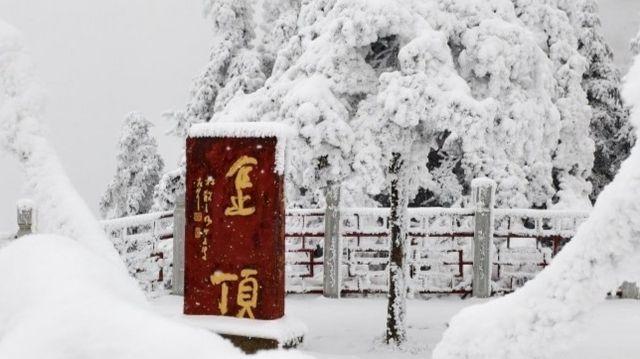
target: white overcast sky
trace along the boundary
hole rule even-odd
[[[45,120],[49,130],[49,137],[57,151],[72,181],[90,206],[95,210],[100,197],[114,173],[116,145],[122,120],[127,111],[140,110],[154,123],[162,154],[168,167],[175,166],[180,144],[174,139],[163,134],[169,125],[160,117],[163,111],[184,107],[192,79],[206,62],[210,45],[211,34],[207,23],[201,18],[201,0],[0,0],[0,18],[14,25],[22,31],[38,67],[39,73],[48,93],[48,104]],[[630,61],[627,44],[640,25],[640,0],[601,0],[601,10],[605,35],[616,52],[618,64],[626,70]],[[10,231],[15,229],[15,203],[21,196],[21,175],[17,163],[5,154],[0,153],[0,232]]]

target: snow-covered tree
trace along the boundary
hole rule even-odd
[[[305,203],[322,203],[322,189],[340,182],[347,194],[346,203],[361,204],[373,195],[389,191],[392,210],[392,251],[389,341],[403,341],[404,258],[403,247],[406,237],[406,206],[421,186],[440,196],[459,197],[472,178],[487,175],[499,181],[499,202],[509,206],[551,205],[555,191],[552,165],[558,151],[562,117],[553,97],[561,86],[554,76],[556,69],[533,35],[520,21],[513,6],[501,1],[502,8],[487,2],[451,1],[445,5],[434,2],[390,1],[384,3],[361,1],[307,1],[300,8],[297,31],[279,52],[271,75],[263,87],[251,94],[238,94],[225,109],[214,114],[213,121],[276,121],[286,123],[298,129],[300,135],[291,143],[290,198]],[[431,162],[429,154],[434,152],[447,160]]]
[[[357,146],[355,150],[357,173],[370,179],[373,184],[381,179],[388,179],[384,187],[389,188],[391,211],[389,220],[391,233],[389,276],[390,280],[386,338],[387,342],[402,343],[405,339],[405,320],[406,270],[405,266],[408,222],[407,211],[409,199],[414,197],[421,183],[420,179],[428,177],[430,173],[424,155],[433,148],[439,134],[446,130],[462,131],[465,121],[483,121],[488,117],[482,106],[472,98],[470,89],[456,71],[446,38],[442,32],[433,31],[422,17],[409,17],[404,21],[415,21],[418,31],[393,33],[392,38],[405,37],[406,44],[395,40],[397,51],[380,51],[375,57],[387,65],[379,79],[378,92],[370,95],[361,103],[353,123],[354,127],[359,128]],[[372,49],[390,48],[373,43]]]
[[[578,51],[578,38],[571,19],[579,10],[578,2],[571,0],[543,0],[539,1],[515,0],[513,4],[518,16],[534,34],[541,48],[545,51],[553,66],[554,83],[552,95],[552,99],[560,114],[560,135],[553,154],[553,176],[555,193],[552,204],[560,202],[559,206],[568,207],[589,207],[588,196],[591,192],[591,186],[587,179],[591,172],[593,163],[594,143],[589,136],[589,128],[591,112],[582,83],[583,75],[587,68],[587,62]]]
[[[621,85],[620,74],[613,62],[613,54],[602,36],[597,4],[595,0],[582,0],[580,4],[579,12],[576,17],[580,52],[586,59],[589,66],[583,76],[582,86],[587,92],[588,100],[592,109],[591,128],[591,137],[595,142],[595,158],[594,165],[590,180],[593,185],[593,190],[590,197],[593,203],[605,186],[613,179],[619,168],[622,161],[627,158],[635,139],[628,120],[629,112],[622,102],[619,89]]]
[[[392,241],[391,292],[399,300],[390,302],[390,341],[401,341],[404,291],[402,260],[406,225],[404,209],[420,188],[439,201],[452,203],[468,192],[470,180],[483,175],[498,181],[497,203],[504,206],[537,207],[588,205],[589,184],[594,146],[588,135],[591,113],[581,84],[587,63],[578,51],[578,42],[570,17],[576,9],[561,0],[529,1],[391,1],[383,2],[318,0],[301,2],[295,32],[277,54],[273,69],[264,86],[252,93],[238,93],[223,110],[215,112],[212,121],[275,121],[287,123],[298,129],[300,135],[292,142],[288,200],[300,203],[322,204],[322,189],[339,182],[345,190],[344,204],[363,204],[373,195],[388,192],[392,208]]]
[[[498,181],[497,205],[525,207],[573,206],[587,203],[594,145],[588,136],[590,111],[581,82],[587,64],[578,52],[578,40],[570,20],[580,13],[577,6],[566,0],[524,1],[430,1],[418,4],[414,1],[401,2],[400,7],[419,9],[433,28],[446,34],[458,73],[466,80],[475,99],[493,99],[494,124],[477,124],[460,133],[443,128],[423,157],[430,173],[421,180],[419,195],[409,200],[414,204],[463,205],[472,178],[486,175]],[[336,0],[284,0],[261,2],[260,16],[253,17],[257,3],[243,1],[207,0],[205,10],[219,36],[206,71],[197,81],[186,110],[174,113],[175,133],[183,137],[191,123],[206,121],[256,120],[285,122],[298,129],[301,135],[293,141],[287,198],[290,205],[323,205],[325,190],[339,183],[344,190],[343,201],[345,205],[364,205],[373,202],[367,182],[353,177],[353,139],[359,129],[350,125],[362,100],[377,90],[380,71],[376,70],[371,44],[386,45],[372,38],[369,44],[329,44],[337,23],[327,15],[342,10],[348,15],[350,4]],[[156,198],[165,198],[163,210],[170,208],[175,191],[183,185],[182,170],[161,182],[173,187],[159,186]],[[473,127],[482,141],[462,141]],[[378,20],[371,18],[360,18],[357,24]],[[243,66],[226,66],[236,62]]]
[[[117,166],[115,176],[109,185],[100,202],[100,212],[104,218],[117,218],[146,213],[152,208],[154,189],[160,180],[164,164],[162,159],[158,152],[158,147],[155,139],[151,133],[152,123],[145,118],[141,113],[134,112],[127,114],[122,127],[122,133],[118,143]]]
[[[192,123],[208,122],[216,111],[224,107],[229,100],[238,93],[251,93],[264,84],[265,77],[262,57],[252,43],[255,36],[254,12],[253,1],[245,0],[203,0],[205,18],[210,22],[214,38],[209,60],[199,76],[194,81],[189,102],[183,110],[166,112],[165,116],[172,124],[172,134],[184,139]],[[162,210],[171,209],[175,200],[176,190],[184,187],[184,172],[185,161],[181,158],[177,169],[165,174],[156,191],[156,209]]]

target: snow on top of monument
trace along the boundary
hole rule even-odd
[[[295,131],[289,126],[280,123],[270,122],[217,122],[213,123],[202,123],[193,125],[189,131],[189,137],[193,138],[212,137],[232,137],[236,138],[255,137],[262,138],[271,137],[275,137],[279,140],[283,140],[294,135]]]
[[[189,138],[218,138],[222,137],[241,138],[266,138],[273,137],[277,138],[276,151],[276,162],[275,171],[280,175],[284,174],[286,163],[286,147],[287,139],[295,136],[295,130],[291,127],[280,123],[270,122],[216,122],[212,123],[202,123],[193,125],[189,131]]]

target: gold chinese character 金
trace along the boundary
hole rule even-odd
[[[231,206],[225,209],[225,216],[249,216],[255,212],[255,207],[247,207],[246,202],[250,200],[251,196],[244,194],[244,190],[253,187],[249,174],[258,163],[256,159],[245,155],[241,157],[231,166],[226,175],[227,178],[236,176],[234,181],[236,192],[236,196],[231,196]]]

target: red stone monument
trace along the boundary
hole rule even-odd
[[[284,313],[285,278],[284,269],[284,231],[285,219],[284,196],[284,129],[272,123],[250,123],[246,124],[213,124],[197,125],[192,128],[187,143],[185,258],[184,314],[226,316],[240,318],[271,320],[283,317]]]

